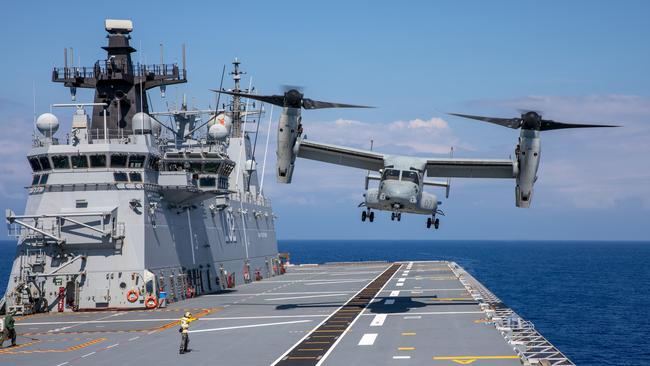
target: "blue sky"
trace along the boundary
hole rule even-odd
[[[650,2],[561,1],[527,2],[516,1],[310,2],[124,2],[111,11],[106,4],[80,1],[38,3],[9,2],[0,16],[4,52],[1,59],[0,110],[5,135],[0,136],[0,205],[22,213],[25,197],[24,186],[29,183],[29,168],[24,156],[29,148],[32,125],[32,86],[36,86],[37,113],[46,112],[51,103],[69,101],[67,89],[49,82],[51,67],[62,64],[62,48],[72,46],[84,66],[104,57],[104,18],[129,18],[134,20],[133,46],[141,51],[134,59],[157,63],[159,42],[165,43],[166,62],[180,61],[180,44],[187,43],[189,84],[168,88],[168,101],[173,102],[186,92],[200,107],[215,102],[208,89],[217,87],[221,66],[238,56],[260,92],[275,93],[281,84],[304,85],[307,96],[317,99],[376,105],[379,109],[312,111],[304,113],[305,132],[311,139],[365,148],[372,137],[381,151],[426,156],[440,154],[454,145],[458,156],[504,158],[513,152],[518,132],[446,116],[442,112],[450,111],[514,117],[518,108],[541,110],[546,117],[569,122],[618,123],[625,127],[617,130],[557,131],[542,135],[542,164],[531,210],[514,207],[514,181],[454,180],[450,198],[441,205],[447,214],[437,232],[426,230],[423,216],[408,216],[398,224],[381,214],[373,225],[359,220],[364,172],[298,160],[293,185],[279,185],[268,175],[265,188],[278,215],[279,238],[534,239],[607,239],[650,240],[650,67]],[[64,129],[69,126],[69,115],[58,111]],[[79,92],[79,98],[90,100],[91,94]],[[152,100],[160,100],[158,91],[151,91]]]

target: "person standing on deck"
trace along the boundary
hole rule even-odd
[[[185,312],[184,316],[180,320],[180,327],[179,332],[181,332],[181,341],[180,345],[179,354],[183,354],[188,352],[189,337],[188,333],[189,329],[189,324],[197,318],[193,318],[191,312]]]
[[[2,339],[2,343],[0,343],[0,347],[2,347],[6,339],[11,339],[11,347],[16,346],[16,341],[17,335],[15,329],[15,324],[14,315],[16,314],[16,310],[13,310],[5,316],[4,321],[4,336]]]

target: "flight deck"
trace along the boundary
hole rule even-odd
[[[369,262],[290,266],[286,274],[240,286],[231,291],[202,296],[171,304],[165,308],[152,310],[47,313],[17,318],[18,347],[0,349],[0,359],[3,364],[37,366],[142,364],[163,365],[191,364],[196,365],[438,365],[574,365],[567,358],[534,329],[533,325],[521,318],[456,263],[440,261],[390,263]],[[198,319],[190,324],[190,353],[179,355],[178,319],[188,310]]]

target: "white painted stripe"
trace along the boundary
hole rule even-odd
[[[61,363],[56,366],[61,366],[65,365],[69,363],[68,361]]]
[[[385,305],[391,305],[395,303],[395,300],[393,299],[388,299],[386,300],[385,301]]]
[[[83,358],[84,358],[92,355],[96,353],[97,352],[93,352],[86,354],[80,357]]]
[[[341,296],[347,296],[347,294],[343,293],[335,293],[333,294],[314,295],[304,296],[289,297],[273,298],[268,298],[264,300],[267,301],[271,301],[290,300],[297,299],[316,298],[320,297]]]
[[[400,292],[399,290],[394,290],[393,292],[392,290],[389,296],[392,297],[398,297]]]
[[[348,332],[344,332],[335,341],[318,362],[315,366],[321,366],[334,349],[345,336]],[[386,287],[401,268],[401,264],[394,273],[390,277],[373,297],[371,300],[374,300],[385,287]],[[357,316],[353,320],[347,329],[351,329],[359,318],[361,317]],[[367,311],[367,306],[366,306],[363,311]],[[376,277],[377,279],[381,274]],[[363,289],[359,291],[360,293]]]
[[[119,343],[117,343],[106,347],[106,349],[109,349],[115,347],[119,345]]]
[[[361,279],[359,280],[353,280],[333,281],[325,281],[313,282],[309,283],[307,282],[306,281],[305,286],[322,285],[332,284],[347,283],[362,282],[366,282],[369,280],[365,279]]]
[[[140,336],[137,336],[133,337],[127,340],[129,341],[133,341],[139,338],[140,338]]]
[[[239,329],[247,328],[262,327],[280,325],[295,324],[300,323],[311,322],[311,320],[300,320],[296,321],[282,322],[272,323],[254,324],[250,325],[236,326],[216,328],[205,329],[195,330],[188,331],[188,333],[196,333],[216,331],[226,330]]]
[[[384,323],[386,319],[387,315],[385,314],[377,314],[371,322],[370,326],[382,326]]]
[[[421,316],[405,316],[404,319],[421,319]]]
[[[391,358],[396,359],[409,359],[412,357],[410,356],[394,356]]]
[[[263,319],[269,319],[292,318],[298,318],[321,317],[328,317],[328,314],[307,314],[303,315],[284,315],[254,316],[232,317],[206,317],[200,318],[196,321],[210,320],[208,321],[229,320],[240,320]]]
[[[369,346],[373,345],[376,339],[378,334],[374,333],[367,333],[363,335],[358,343],[359,346]]]
[[[485,314],[481,311],[468,311],[462,312],[464,311],[436,312],[414,312],[406,311],[408,312],[390,313],[385,313],[389,316],[393,316],[414,315],[449,315],[470,314]],[[365,312],[360,315],[363,316],[374,316],[377,314],[371,313],[367,313]],[[392,300],[388,299],[387,302]]]
[[[396,285],[397,287],[401,287],[405,284],[402,282],[398,283]]]
[[[399,277],[398,282],[403,282],[407,279],[403,278],[400,278]]]

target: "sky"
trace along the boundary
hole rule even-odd
[[[133,19],[132,46],[140,51],[133,55],[135,62],[158,63],[160,43],[164,43],[165,62],[180,62],[182,43],[187,44],[188,84],[168,88],[165,101],[157,89],[149,92],[157,110],[179,101],[184,92],[197,107],[214,106],[215,96],[208,89],[218,87],[222,67],[238,56],[245,71],[244,84],[252,83],[260,93],[278,93],[283,85],[301,85],[308,98],[378,106],[368,110],[324,110],[303,112],[304,130],[309,139],[367,149],[372,138],[376,150],[386,153],[444,157],[453,145],[457,157],[506,158],[513,154],[519,131],[449,116],[445,111],[515,118],[518,109],[533,109],[556,121],[619,124],[622,128],[553,131],[542,134],[542,160],[531,209],[515,208],[514,180],[453,179],[449,200],[441,189],[427,188],[443,200],[440,231],[426,230],[424,216],[404,215],[400,223],[390,221],[390,213],[378,213],[374,223],[361,223],[358,205],[362,200],[364,171],[298,159],[292,185],[277,184],[273,175],[275,130],[279,111],[275,109],[264,187],[278,217],[277,230],[279,239],[331,239],[650,240],[650,20],[650,1],[564,1],[525,2],[519,1],[335,1],[319,2],[291,1],[115,2],[114,9],[105,3],[81,1],[51,2],[7,2],[0,16],[3,50],[0,65],[4,76],[0,88],[0,115],[4,133],[0,137],[0,206],[22,214],[31,173],[25,156],[30,147],[34,115],[49,111],[50,104],[70,101],[68,90],[50,81],[52,67],[63,65],[63,48],[73,46],[76,64],[90,66],[105,56],[104,18]],[[63,131],[69,129],[71,111],[57,110]],[[271,111],[268,107],[258,141],[264,141]],[[78,100],[92,101],[89,91],[78,91]],[[0,229],[0,238],[6,238],[5,226]]]

